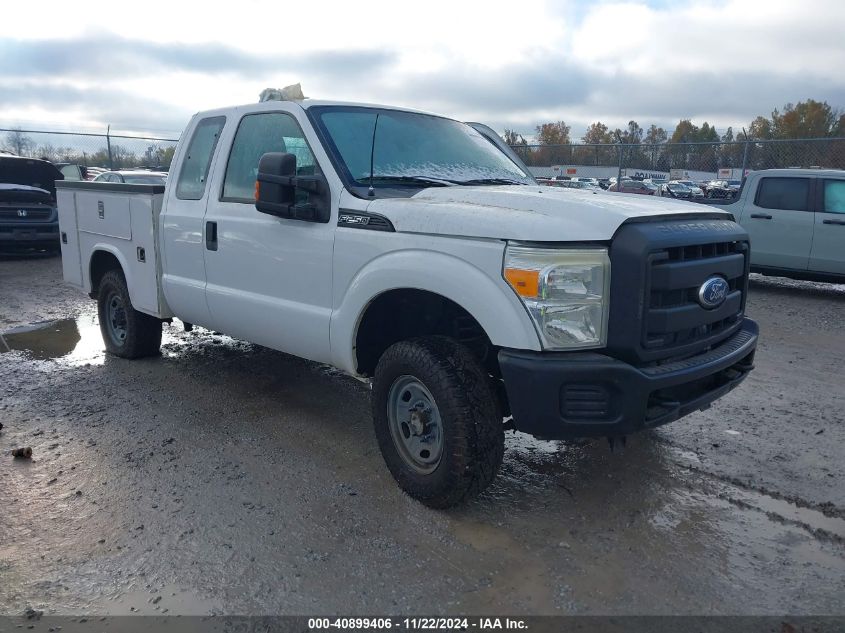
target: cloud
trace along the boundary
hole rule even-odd
[[[634,118],[645,128],[652,122],[671,130],[680,118],[705,119],[721,128],[743,125],[786,104],[809,98],[828,101],[834,108],[845,108],[845,51],[840,28],[845,22],[845,2],[835,0],[692,0],[559,3],[523,0],[531,25],[512,24],[512,5],[492,3],[484,12],[457,5],[447,21],[441,16],[450,1],[426,8],[392,10],[389,1],[369,13],[356,4],[326,2],[326,24],[298,28],[314,18],[311,6],[291,7],[284,29],[271,20],[255,21],[261,7],[244,0],[246,9],[235,15],[183,33],[192,43],[176,37],[186,22],[172,19],[150,31],[149,25],[159,14],[114,23],[120,34],[102,30],[112,22],[69,11],[64,31],[53,14],[21,33],[0,25],[0,124],[15,124],[10,118],[29,108],[47,109],[68,121],[95,121],[137,129],[180,129],[192,112],[256,99],[261,89],[301,81],[306,95],[320,98],[395,104],[493,124],[530,135],[538,123],[563,119],[571,125],[576,138],[590,122],[600,120],[615,128]],[[73,35],[46,37],[37,34],[46,28]],[[192,15],[192,9],[180,5],[173,10]]]
[[[2,81],[0,85],[0,110],[7,109],[23,110],[42,106],[46,103],[54,103],[57,114],[64,112],[92,124],[133,131],[156,130],[182,130],[194,112],[173,106],[165,101],[114,88],[83,88],[65,83],[42,84],[37,82],[13,81]]]
[[[362,68],[377,69],[394,62],[394,55],[378,50],[311,51],[294,54],[255,54],[220,43],[164,43],[131,39],[112,34],[99,34],[93,36],[62,39],[24,39],[0,38],[0,75],[5,77],[44,78],[92,78],[114,79],[153,76],[163,71],[201,73],[213,75],[234,74],[244,77],[258,77],[287,69],[303,72],[318,72],[327,76],[345,76]]]

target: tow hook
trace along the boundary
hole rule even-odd
[[[626,444],[627,436],[623,435],[619,436],[608,436],[607,438],[609,447],[611,452],[614,452],[615,447],[618,445],[621,450],[625,448]]]

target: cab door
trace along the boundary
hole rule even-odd
[[[762,177],[753,200],[749,200],[743,209],[740,220],[743,227],[750,233],[752,265],[797,270],[808,270],[814,227],[811,192],[814,178],[809,177]]]
[[[814,233],[809,265],[810,271],[834,274],[845,275],[845,179],[819,179],[817,186],[817,205],[815,215]]]
[[[163,257],[162,288],[169,305],[175,315],[185,321],[205,326],[211,321],[205,294],[206,277],[204,261],[204,243],[203,222],[210,189],[207,185],[221,134],[226,120],[225,116],[207,116],[185,130],[189,140],[186,148],[181,147],[174,158],[174,165],[180,165],[179,173],[170,175],[176,180],[175,186],[167,186],[168,196],[160,222]]]
[[[298,176],[316,175],[322,172],[300,124],[292,110],[299,107],[280,102],[275,109],[244,113],[238,122],[231,143],[227,142],[228,156],[221,156],[213,185],[214,195],[208,205],[204,222],[205,240],[206,297],[210,312],[212,327],[229,335],[305,358],[326,362],[331,361],[329,335],[332,304],[332,264],[337,205],[333,196],[331,221],[323,223],[278,217],[259,212],[255,206],[255,186],[259,161],[263,153],[282,152],[295,154]]]

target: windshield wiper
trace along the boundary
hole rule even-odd
[[[481,178],[479,179],[474,179],[462,181],[459,181],[458,184],[463,185],[500,185],[498,184],[507,185],[526,185],[527,183],[511,179],[503,178]]]
[[[373,182],[391,182],[403,184],[423,184],[427,186],[453,186],[458,183],[454,181],[423,176],[409,175],[375,175],[371,177]],[[369,181],[371,176],[365,175],[358,179],[359,182]]]

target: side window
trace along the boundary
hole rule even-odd
[[[824,198],[823,211],[827,213],[838,213],[845,214],[845,180],[824,180]]]
[[[259,160],[263,154],[271,152],[284,152],[296,155],[297,175],[315,175],[319,171],[312,153],[296,120],[288,114],[276,112],[268,112],[248,115],[244,116],[239,125],[232,146],[227,165],[221,200],[227,201],[253,203]],[[297,202],[307,202],[307,192],[297,190]]]
[[[773,209],[807,211],[810,182],[808,178],[772,177],[762,178],[756,197],[755,204],[762,208]]]
[[[211,159],[225,121],[225,117],[212,117],[200,121],[193,134],[184,157],[176,188],[176,195],[178,199],[198,200],[203,197]]]

